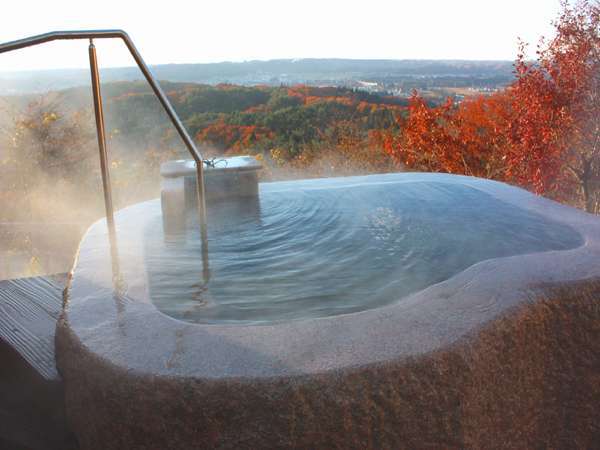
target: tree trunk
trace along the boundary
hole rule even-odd
[[[591,162],[584,159],[583,162],[583,167],[581,179],[580,178],[581,182],[583,194],[585,206],[585,210],[590,213],[595,213],[595,205],[594,198],[590,190],[591,166]]]

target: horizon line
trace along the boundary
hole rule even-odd
[[[202,66],[226,64],[237,64],[262,63],[283,61],[288,62],[315,61],[344,61],[367,62],[443,62],[488,63],[514,63],[514,60],[504,59],[475,59],[453,58],[405,58],[401,59],[385,58],[353,58],[331,57],[305,57],[301,58],[282,58],[260,59],[253,59],[236,61],[226,60],[211,62],[152,63],[148,63],[149,67],[170,66],[192,66],[197,65]],[[12,69],[4,70],[0,69],[0,73],[24,73],[54,71],[67,71],[90,70],[86,65],[79,67],[69,67],[42,69]],[[115,66],[107,65],[100,70],[113,69],[136,69],[135,65],[127,66]]]

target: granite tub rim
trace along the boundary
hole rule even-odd
[[[536,212],[556,222],[567,224],[582,236],[582,245],[567,250],[532,253],[480,261],[448,279],[405,297],[392,304],[363,311],[333,316],[256,325],[250,324],[195,324],[177,319],[162,313],[150,302],[144,303],[145,307],[152,308],[152,313],[164,325],[182,330],[186,346],[193,344],[194,338],[187,335],[193,329],[207,331],[209,335],[219,337],[221,333],[245,334],[249,338],[261,329],[279,329],[318,328],[323,327],[348,329],[348,322],[375,323],[371,319],[386,320],[381,316],[387,314],[396,315],[411,308],[422,306],[423,302],[443,299],[445,309],[457,305],[457,289],[463,294],[473,289],[462,282],[481,284],[497,269],[506,270],[506,264],[514,260],[530,260],[548,265],[548,260],[555,256],[571,255],[571,259],[583,259],[588,261],[600,254],[600,224],[597,217],[501,183],[469,177],[434,174],[404,174],[399,175],[412,179],[400,182],[443,180],[457,181],[492,194],[501,200],[508,200],[485,189],[494,186],[502,192],[527,200],[526,204],[509,202],[523,209]],[[136,343],[117,340],[113,342],[117,346],[112,348],[99,344],[97,334],[113,329],[110,318],[103,324],[91,330],[71,322],[81,319],[81,315],[73,313],[73,299],[68,300],[59,326],[68,328],[72,339],[78,339],[82,348],[109,364],[124,368],[131,373],[183,378],[226,379],[262,379],[285,378],[329,372],[392,363],[418,356],[422,356],[450,346],[480,329],[492,320],[527,302],[531,291],[539,288],[521,284],[501,295],[502,304],[493,311],[475,318],[469,325],[450,330],[430,340],[427,344],[414,342],[407,348],[395,351],[381,350],[387,344],[380,340],[381,334],[374,336],[366,335],[367,344],[379,347],[379,351],[365,353],[365,342],[334,342],[335,350],[328,353],[332,355],[340,352],[353,357],[329,362],[306,355],[304,359],[287,361],[291,363],[291,368],[276,365],[263,369],[254,367],[251,371],[244,370],[244,363],[225,371],[199,367],[193,364],[194,358],[189,359],[182,366],[162,367],[155,363],[147,366],[138,362],[131,363],[132,349],[122,349],[119,345],[130,346]],[[573,271],[565,276],[538,280],[533,285],[546,282],[565,282],[596,277],[600,275],[600,268],[594,271],[592,267],[586,274]],[[328,178],[328,183],[343,184],[362,177],[346,177],[337,181]],[[388,322],[387,337],[415,330],[398,328],[392,334]],[[83,242],[93,228],[103,224],[103,219],[90,227]],[[295,351],[303,347],[297,342],[287,350]],[[79,252],[72,270],[75,274],[79,258]],[[431,314],[440,311],[424,309],[432,320]],[[128,331],[135,331],[135,320],[129,326]],[[280,182],[277,186],[285,188],[285,184],[298,182]],[[360,351],[353,352],[353,345],[361,346]],[[393,346],[398,343],[393,339],[386,347]],[[444,303],[450,298],[454,298],[454,303]],[[303,184],[309,184],[316,180],[308,180]],[[482,290],[490,295],[490,288]],[[475,306],[481,306],[480,302],[471,303]],[[556,212],[565,212],[566,218]],[[66,290],[71,290],[71,282]],[[151,311],[143,311],[144,316]],[[276,333],[270,338],[278,338]],[[135,303],[141,304],[136,297]],[[309,333],[306,337],[315,337]],[[362,331],[369,331],[364,326]],[[198,332],[196,337],[203,337]],[[510,271],[503,274],[511,275]],[[321,337],[322,342],[328,341]]]

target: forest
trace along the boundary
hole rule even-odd
[[[408,100],[390,96],[384,96],[338,87],[311,87],[302,85],[289,87],[271,87],[263,86],[249,87],[221,84],[216,86],[202,85],[169,86],[167,94],[189,131],[196,139],[199,145],[208,151],[217,153],[248,152],[252,154],[263,154],[273,149],[284,149],[291,159],[310,147],[336,141],[346,127],[351,126],[365,135],[374,130],[393,129],[397,126],[396,116],[406,110]],[[146,91],[135,93],[130,92],[110,98],[110,106],[122,128],[136,130],[143,134],[149,132],[137,120],[145,115],[155,106],[157,116],[160,112],[152,94]],[[167,138],[168,130],[163,130],[159,140]]]

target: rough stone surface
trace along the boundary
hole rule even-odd
[[[108,248],[104,223],[93,225],[82,244],[57,335],[58,366],[65,381],[69,420],[84,449],[293,448],[587,448],[599,441],[599,329],[600,221],[594,217],[506,185],[472,178],[425,174],[404,174],[379,177],[385,183],[427,180],[459,182],[487,192],[508,202],[570,225],[584,237],[585,243],[576,249],[486,260],[443,282],[386,307],[353,314],[263,326],[225,326],[188,324],[162,315],[150,304],[145,277],[131,275],[144,270],[135,236],[119,248],[121,264],[115,287]],[[310,182],[273,183],[268,189],[310,188]],[[342,189],[353,177],[325,182]],[[134,206],[127,217],[136,217]]]

